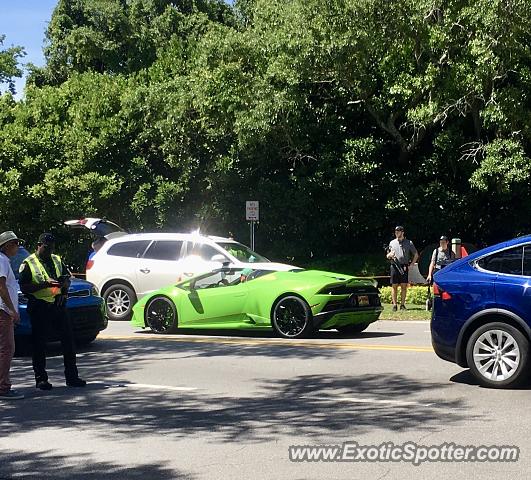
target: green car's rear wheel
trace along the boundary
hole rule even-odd
[[[145,324],[155,333],[163,334],[175,332],[177,328],[177,313],[174,303],[169,298],[162,296],[157,296],[150,300],[145,309]]]
[[[271,320],[273,328],[277,334],[285,338],[298,338],[306,336],[312,331],[312,317],[310,308],[305,300],[295,295],[287,295],[278,299],[273,307]]]

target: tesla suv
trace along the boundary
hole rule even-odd
[[[528,378],[530,370],[529,350],[531,338],[531,236],[525,236],[478,251],[447,266],[434,276],[434,300],[431,323],[432,344],[438,356],[470,370],[481,385],[498,388],[516,386]]]

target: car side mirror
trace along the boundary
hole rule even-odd
[[[214,262],[218,262],[223,264],[223,263],[227,261],[226,257],[224,255],[220,254],[215,254],[217,255],[212,256],[211,261]]]

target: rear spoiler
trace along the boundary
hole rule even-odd
[[[325,290],[329,290],[342,287],[366,287],[371,286],[378,289],[378,283],[375,279],[371,278],[363,278],[357,277],[346,281],[337,282],[331,283],[321,288],[320,291],[321,292]]]

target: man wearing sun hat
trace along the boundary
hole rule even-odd
[[[6,231],[0,234],[0,400],[12,400],[24,398],[24,395],[16,391],[11,388],[10,373],[11,364],[15,349],[14,328],[20,319],[18,309],[18,285],[11,267],[10,258],[16,255],[21,241],[13,231]]]

